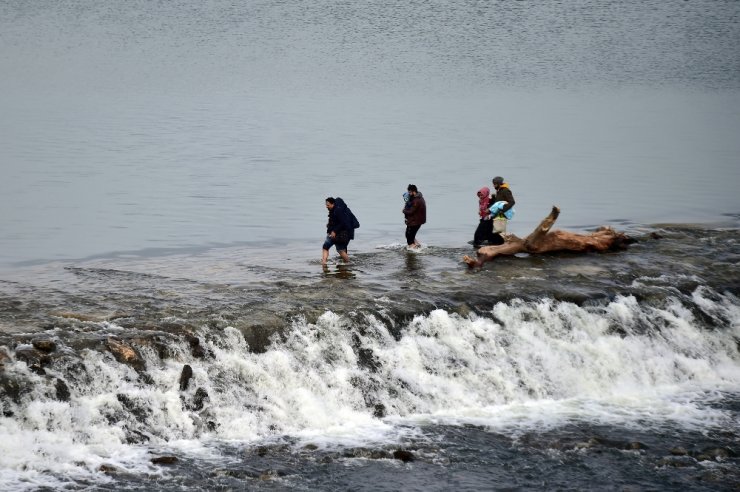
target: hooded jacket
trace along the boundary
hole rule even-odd
[[[347,231],[349,235],[349,239],[354,239],[354,232],[355,228],[359,227],[359,223],[351,211],[342,198],[337,197],[335,200],[334,206],[329,212],[329,221],[327,227],[327,235],[333,232],[337,234],[342,231]]]
[[[477,192],[479,199],[479,214],[481,219],[486,218],[490,214],[489,210],[490,202],[490,189],[487,187],[483,187]]]

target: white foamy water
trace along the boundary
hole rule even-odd
[[[586,308],[555,301],[498,303],[491,317],[461,317],[440,309],[415,318],[394,337],[385,321],[372,315],[340,316],[328,311],[313,324],[297,318],[281,340],[276,340],[265,353],[252,353],[238,330],[227,328],[222,335],[207,337],[212,358],[194,360],[185,346],[173,347],[174,357],[161,361],[153,350],[142,347],[152,384],[143,384],[134,370],[113,360],[110,354],[89,350],[82,354],[83,368],[72,365],[56,374],[70,385],[70,402],[56,401],[46,380],[32,373],[22,361],[6,366],[7,374],[20,375],[34,384],[32,394],[24,396],[14,416],[0,417],[0,484],[21,488],[37,484],[58,487],[66,480],[108,480],[96,471],[103,463],[142,475],[163,473],[149,463],[152,453],[166,451],[207,460],[218,456],[217,443],[259,444],[284,435],[322,448],[399,442],[430,423],[482,425],[506,434],[548,429],[579,422],[618,425],[646,429],[668,425],[675,428],[707,430],[734,424],[730,413],[704,405],[719,392],[740,392],[740,366],[735,341],[740,334],[740,303],[731,295],[721,296],[699,288],[692,297],[697,304],[730,324],[707,331],[677,297],[661,308],[641,306],[633,297],[621,297],[601,307]],[[181,393],[177,382],[184,362],[194,369],[189,389]],[[193,396],[204,389],[208,395],[201,408],[193,407]],[[146,436],[146,444],[128,444],[130,436]],[[373,416],[375,405],[382,405],[385,417]]]

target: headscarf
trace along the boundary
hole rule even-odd
[[[490,214],[489,210],[490,198],[490,189],[484,186],[477,192],[479,199],[479,214],[481,218],[484,218]]]

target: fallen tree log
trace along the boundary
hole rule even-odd
[[[486,262],[503,255],[513,255],[520,253],[538,254],[561,251],[580,252],[617,250],[624,249],[630,244],[634,242],[632,238],[609,227],[605,226],[590,234],[582,234],[559,230],[550,230],[560,214],[560,209],[554,205],[551,212],[538,226],[533,232],[523,239],[511,234],[506,235],[504,244],[493,246],[486,246],[479,248],[476,259],[467,255],[462,259],[470,267],[480,267]]]

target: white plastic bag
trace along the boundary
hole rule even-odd
[[[505,217],[501,216],[498,216],[493,219],[493,231],[497,233],[502,233],[506,232],[507,223],[508,221]]]

